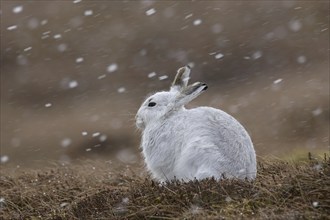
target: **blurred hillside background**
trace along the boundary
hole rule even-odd
[[[192,81],[203,81],[209,85],[209,90],[187,107],[206,105],[220,108],[236,117],[246,128],[251,135],[258,155],[272,155],[286,157],[305,152],[329,152],[329,1],[108,1],[13,1],[1,1],[1,165],[26,166],[46,165],[55,162],[70,163],[83,158],[101,159],[132,164],[140,161],[139,147],[140,135],[135,126],[134,116],[145,96],[151,92],[168,88],[178,68],[187,64],[192,66]]]

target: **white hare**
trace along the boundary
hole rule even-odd
[[[220,179],[225,176],[226,178],[253,179],[256,177],[256,156],[252,142],[248,134],[241,124],[230,115],[220,110],[209,107],[199,107],[191,109],[185,109],[184,105],[188,103],[197,97],[207,89],[207,85],[203,83],[197,82],[188,86],[190,67],[186,66],[179,69],[175,78],[169,91],[157,92],[146,99],[138,111],[136,117],[136,125],[142,132],[142,136],[141,147],[147,168],[151,173],[153,178],[160,181],[171,180],[175,178],[181,180],[201,179],[209,177],[214,177]]]

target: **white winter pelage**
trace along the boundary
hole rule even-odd
[[[151,172],[152,177],[160,181],[171,180],[175,178],[181,180],[201,179],[209,177],[214,177],[217,179],[225,178],[254,179],[256,176],[256,156],[252,142],[248,134],[241,124],[230,115],[220,110],[210,107],[201,107],[190,109],[185,109],[184,105],[201,95],[207,88],[206,84],[198,82],[188,85],[190,71],[190,67],[186,66],[179,69],[169,91],[157,92],[146,99],[138,111],[136,117],[136,125],[142,132],[142,137],[141,146],[147,169]]]

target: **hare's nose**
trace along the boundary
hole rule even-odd
[[[136,124],[137,128],[142,129],[144,128],[144,122],[140,117],[136,117]]]

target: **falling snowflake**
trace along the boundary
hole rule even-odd
[[[220,59],[224,57],[225,56],[221,53],[219,53],[215,55],[215,59]]]
[[[17,14],[22,12],[23,10],[23,6],[21,5],[19,6],[14,7],[12,11],[13,11],[13,13]]]
[[[1,155],[0,162],[3,163],[7,163],[9,160],[9,156],[5,155],[3,155],[2,157]]]
[[[318,107],[320,108],[316,108],[316,109],[312,111],[313,116],[317,116],[321,114],[322,114],[323,110],[322,112],[322,108]]]
[[[51,107],[52,105],[52,103],[46,103],[45,106],[47,108]]]
[[[43,20],[39,23],[42,25],[46,25],[48,22],[48,20]]]
[[[28,47],[24,49],[24,52],[26,52],[32,49],[32,47]]]
[[[67,45],[64,43],[62,43],[58,45],[57,48],[59,52],[63,52],[67,50]]]
[[[60,207],[63,208],[69,205],[69,203],[65,202],[64,202],[60,204]]]
[[[307,61],[306,57],[302,55],[301,57],[300,55],[297,59],[297,62],[300,64],[302,64],[306,62]]]
[[[103,134],[99,137],[99,141],[102,142],[106,141],[107,139],[107,135]]]
[[[156,13],[156,10],[153,8],[152,8],[148,10],[144,13],[148,16],[152,15]]]
[[[252,58],[255,60],[261,58],[262,56],[262,52],[261,51],[257,51],[252,54]]]
[[[191,205],[190,210],[190,212],[194,215],[201,214],[199,213],[203,212],[203,208],[200,207],[196,205]]]
[[[124,93],[126,91],[125,87],[121,87],[120,88],[119,87],[117,91],[119,92],[117,93]]]
[[[98,79],[102,79],[106,77],[106,75],[104,74],[99,76],[98,75]]]
[[[273,80],[273,84],[278,84],[284,80],[280,78],[274,81]]]
[[[187,14],[189,15],[185,16],[185,19],[187,19],[193,16],[193,14]]]
[[[41,34],[43,35],[48,35],[52,32],[50,31],[46,31]]]
[[[64,138],[61,142],[61,146],[65,148],[69,146],[72,142],[73,141],[69,138]]]
[[[17,29],[17,25],[13,25],[8,27],[7,26],[7,30],[9,30],[9,31]]]
[[[28,20],[27,27],[32,30],[36,29],[39,25],[40,23],[38,19],[36,18],[32,18]]]
[[[289,22],[289,27],[292,31],[297,32],[301,29],[302,25],[302,23],[298,20],[293,20]]]
[[[161,80],[164,80],[168,78],[168,76],[167,75],[163,75],[158,77],[160,81]]]
[[[232,201],[232,198],[228,196],[225,198],[226,203],[227,202],[228,203]]]
[[[78,82],[74,80],[72,81],[70,81],[69,84],[69,88],[74,88],[78,86]]]
[[[193,21],[193,25],[197,26],[201,24],[202,22],[202,20],[201,19],[197,19]]]
[[[60,34],[56,34],[52,37],[55,39],[59,39],[62,38],[62,35]]]
[[[118,65],[116,63],[112,63],[114,64],[110,64],[107,68],[107,71],[111,73],[112,72],[116,71],[118,69]]]
[[[96,132],[92,134],[92,137],[96,137],[100,135],[100,132]]]
[[[86,16],[90,16],[93,15],[93,10],[87,10],[85,11],[84,12],[85,17]]]
[[[76,63],[80,63],[84,61],[84,58],[83,57],[79,57],[77,58],[76,59]]]
[[[122,203],[127,204],[129,202],[129,198],[123,198],[122,201]]]
[[[152,77],[156,76],[156,73],[154,72],[152,72],[148,74],[148,78],[152,78]]]
[[[147,50],[145,49],[143,49],[139,51],[139,53],[141,56],[145,56],[147,54]]]

